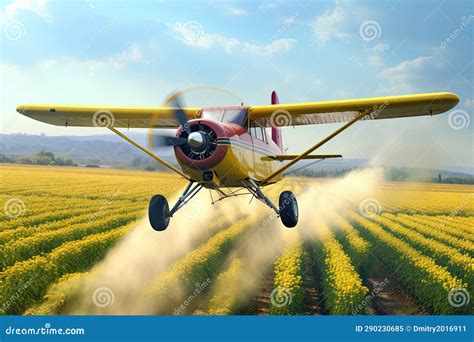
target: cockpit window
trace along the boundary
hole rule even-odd
[[[203,109],[201,116],[203,118],[209,119],[220,122],[223,114],[224,110],[220,109]]]
[[[222,122],[233,123],[238,125],[243,126],[247,115],[247,111],[244,109],[226,109],[223,116],[222,117]]]
[[[228,123],[233,123],[242,126],[245,124],[247,115],[247,109],[204,109],[202,112],[201,117],[211,119],[219,122]]]

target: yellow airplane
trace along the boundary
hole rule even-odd
[[[278,207],[262,192],[263,188],[282,179],[286,170],[299,161],[305,159],[318,160],[341,157],[341,155],[314,155],[314,151],[358,121],[420,116],[441,114],[453,108],[460,101],[457,95],[450,93],[435,93],[291,104],[279,104],[278,96],[274,91],[271,96],[271,105],[204,108],[185,108],[181,106],[178,93],[169,98],[162,107],[125,107],[58,105],[22,105],[17,107],[18,112],[36,120],[58,126],[105,127],[118,135],[188,181],[188,185],[171,210],[166,199],[163,195],[155,195],[151,198],[148,212],[151,226],[159,232],[166,229],[172,216],[204,187],[218,193],[215,200],[211,197],[212,203],[229,197],[250,194],[274,210],[286,227],[295,227],[299,216],[296,196],[290,191],[284,191],[280,194]],[[324,124],[344,122],[341,127],[299,155],[284,154],[280,127],[291,126]],[[120,132],[117,128],[177,128],[175,135],[152,135],[147,149]],[[152,146],[172,146],[180,168],[176,168],[155,154]]]

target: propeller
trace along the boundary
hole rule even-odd
[[[214,131],[209,127],[201,123],[191,126],[183,106],[182,107],[181,93],[176,93],[169,98],[164,104],[172,109],[173,115],[182,128],[182,132],[178,138],[174,132],[165,132],[157,130],[152,130],[151,136],[149,142],[153,148],[166,148],[179,146],[186,155],[191,159],[200,160],[207,158],[214,152],[217,146],[217,137]]]
[[[155,133],[152,134],[151,145],[153,148],[157,148],[173,146],[182,146],[188,143],[188,139],[183,137],[176,137],[174,132],[160,132],[159,134]],[[186,132],[188,136],[191,134],[191,128],[188,123],[188,119],[186,114],[183,108],[181,100],[179,98],[179,93],[171,96],[166,102],[169,107],[173,108],[173,114],[176,120],[183,128]]]

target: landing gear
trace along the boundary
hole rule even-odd
[[[162,231],[166,229],[169,224],[170,219],[170,215],[168,203],[165,197],[161,195],[154,195],[151,199],[149,205],[149,211],[148,209],[149,219],[150,223],[153,229],[157,231]]]
[[[150,201],[148,210],[149,218],[150,223],[153,229],[157,231],[163,231],[168,227],[171,217],[193,197],[202,189],[203,185],[197,183],[193,188],[192,186],[194,182],[190,180],[190,182],[176,203],[170,211],[169,209],[168,202],[164,196],[160,195],[154,195]]]
[[[170,210],[167,201],[165,197],[161,195],[154,195],[150,201],[149,208],[149,220],[153,229],[157,231],[163,231],[168,227],[171,217],[204,187],[204,185],[197,183],[193,186],[194,182],[190,182],[174,206]],[[242,189],[247,189],[254,197],[264,203],[276,213],[281,219],[283,225],[289,228],[295,227],[298,222],[298,205],[295,195],[290,191],[284,191],[280,194],[279,201],[279,207],[276,207],[273,203],[262,191],[260,186],[252,179],[241,180]],[[217,187],[213,189],[220,193],[222,197],[218,200],[230,197],[240,195],[235,192],[228,194],[225,193]]]
[[[280,194],[279,201],[279,209],[281,220],[284,225],[289,228],[295,227],[298,222],[299,213],[298,210],[298,206],[296,198],[294,194],[290,191],[284,191]]]
[[[296,198],[294,194],[290,191],[284,191],[280,194],[279,201],[279,208],[276,207],[267,196],[265,196],[258,185],[251,179],[246,179],[248,180],[241,182],[249,191],[251,193],[259,200],[264,203],[269,207],[274,210],[277,215],[280,216],[282,222],[287,228],[291,228],[296,226],[298,222],[298,207]]]

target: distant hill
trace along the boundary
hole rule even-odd
[[[50,152],[59,157],[70,159],[81,166],[94,165],[105,167],[158,169],[159,167],[154,160],[117,136],[108,134],[87,136],[55,136],[16,134],[0,134],[0,154],[17,159],[23,156],[32,156],[42,151]],[[386,180],[437,182],[441,179],[442,182],[455,183],[474,183],[474,167],[466,167],[444,166],[434,169],[415,168],[381,165],[377,166],[384,168]],[[303,161],[289,169],[289,174],[311,177],[336,177],[341,176],[352,170],[370,166],[369,160],[363,159],[330,159],[319,162],[309,161]],[[157,155],[174,165],[178,165],[171,149],[158,151]],[[145,133],[130,132],[129,136],[136,141],[146,146],[147,137]]]
[[[113,167],[130,167],[133,160],[139,158],[146,160],[153,160],[136,148],[123,140],[119,137],[112,135],[78,136],[53,136],[37,135],[15,134],[0,134],[0,153],[5,155],[14,157],[31,155],[44,151],[52,152],[58,156],[72,159],[78,164],[84,164],[108,166]],[[146,135],[134,135],[132,132],[131,136],[142,144],[146,144]],[[174,156],[169,153],[163,157],[171,162],[175,162]]]

